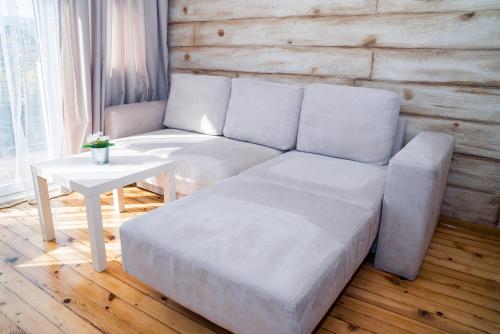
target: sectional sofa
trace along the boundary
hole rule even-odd
[[[105,132],[116,139],[116,145],[162,156],[177,162],[176,180],[178,191],[188,195],[163,207],[124,223],[120,229],[123,266],[125,270],[171,298],[227,329],[239,333],[311,333],[369,252],[378,234],[375,258],[375,267],[412,279],[416,277],[438,219],[452,153],[453,141],[450,136],[428,132],[422,132],[401,149],[406,125],[399,116],[400,98],[390,92],[374,89],[317,84],[305,86],[223,77],[173,74],[169,102],[153,102],[113,107],[106,111]],[[143,181],[142,187],[159,192],[157,179]]]

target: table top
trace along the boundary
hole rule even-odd
[[[43,161],[32,165],[32,170],[34,174],[72,190],[83,194],[87,196],[95,196],[108,191],[131,184],[145,178],[158,175],[164,172],[170,172],[174,170],[175,166],[175,162],[156,156],[120,148],[111,147],[109,155],[109,163],[104,165],[98,165],[93,163],[91,153],[87,152],[51,160]]]

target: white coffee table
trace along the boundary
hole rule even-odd
[[[47,241],[55,239],[55,235],[48,191],[48,182],[53,182],[85,196],[87,220],[93,265],[95,270],[99,272],[103,271],[107,268],[105,246],[99,195],[104,192],[113,191],[115,211],[120,212],[124,211],[123,187],[146,178],[163,174],[165,182],[164,187],[164,203],[176,199],[175,180],[175,163],[156,156],[138,153],[134,151],[112,147],[110,153],[110,163],[105,165],[93,165],[90,152],[69,156],[64,158],[45,161],[32,165],[32,172],[43,239]]]

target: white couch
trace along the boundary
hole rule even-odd
[[[438,218],[452,152],[453,140],[450,136],[423,132],[400,150],[404,133],[404,123],[399,118],[400,98],[389,92],[372,89],[315,84],[306,87],[265,82],[249,79],[232,79],[181,74],[174,75],[164,125],[180,128],[176,130],[146,121],[156,131],[116,140],[117,144],[177,160],[177,186],[188,196],[124,223],[120,229],[124,269],[178,302],[225,328],[238,333],[311,333],[366,256],[379,233],[375,263],[378,268],[412,279],[417,275]],[[138,113],[155,120],[162,119],[164,108],[158,103],[114,107],[107,111],[106,131],[110,136],[133,135]],[[130,113],[133,123],[124,120]]]

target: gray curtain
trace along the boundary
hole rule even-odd
[[[168,55],[167,40],[168,18],[168,0],[60,0],[62,67],[65,128],[69,135],[68,146],[71,153],[79,152],[81,147],[89,133],[104,130],[104,109],[108,106],[146,101],[166,99],[168,94]]]

